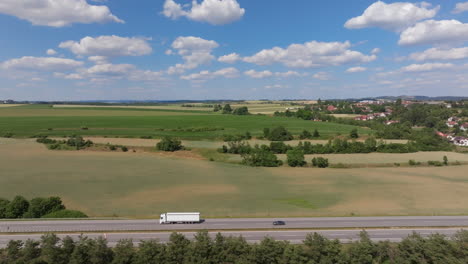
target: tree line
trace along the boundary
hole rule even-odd
[[[79,211],[71,210],[67,210],[60,197],[49,197],[47,198],[39,197],[28,200],[22,196],[16,196],[10,201],[0,197],[0,219],[38,218],[87,218],[86,214]]]
[[[389,241],[373,242],[365,231],[360,233],[360,239],[345,246],[337,240],[330,240],[317,233],[308,234],[302,244],[292,244],[286,241],[279,241],[266,236],[261,242],[253,244],[248,243],[243,237],[227,237],[218,233],[213,239],[206,231],[199,231],[191,241],[183,235],[178,233],[171,233],[168,243],[161,243],[156,240],[141,241],[136,247],[131,240],[124,239],[118,242],[114,248],[110,248],[105,238],[91,239],[81,235],[76,241],[69,237],[61,239],[53,234],[44,235],[39,241],[28,240],[25,242],[13,240],[9,242],[6,248],[0,250],[0,264],[120,264],[251,264],[332,264],[365,264],[388,263],[410,264],[423,263],[427,264],[446,263],[457,264],[468,263],[468,231],[460,231],[450,238],[435,233],[425,238],[416,233],[410,235],[398,243],[390,243]]]

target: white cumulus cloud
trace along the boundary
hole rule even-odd
[[[244,74],[252,78],[256,78],[257,79],[269,77],[273,76],[273,73],[270,71],[264,70],[266,71],[256,71],[252,69],[252,70],[245,71]]]
[[[390,4],[381,1],[377,1],[368,7],[361,16],[355,17],[350,19],[345,23],[345,27],[351,29],[358,29],[370,27],[377,27],[394,31],[400,31],[407,27],[412,25],[419,21],[431,18],[435,16],[439,10],[439,6],[432,9],[427,7],[431,6],[424,2],[417,4],[405,2],[398,2]]]
[[[46,52],[47,55],[52,55],[50,56],[55,55],[58,53],[53,49],[48,49]]]
[[[316,79],[325,81],[328,80],[329,80],[333,77],[327,72],[317,72],[319,73],[315,73],[312,77]]]
[[[455,60],[464,59],[468,58],[468,47],[462,47],[460,48],[443,49],[437,48],[431,48],[426,50],[422,52],[418,52],[410,54],[409,58],[416,61],[439,60]]]
[[[46,71],[55,71],[72,70],[77,68],[83,65],[83,62],[70,59],[61,58],[53,57],[40,57],[24,56],[24,57],[8,60],[2,63],[1,62],[1,67],[5,69],[29,70]]]
[[[459,2],[461,3],[457,3],[454,10],[452,12],[456,14],[461,13],[468,11],[468,2]]]
[[[212,50],[218,47],[219,45],[218,43],[212,40],[207,40],[197,37],[189,36],[187,37],[179,37],[172,43],[171,47],[183,58],[184,62],[183,64],[176,64],[175,66],[171,66],[168,70],[168,74],[179,74],[184,72],[189,69],[194,69],[200,65],[207,64],[216,58],[211,54]]]
[[[218,58],[219,63],[220,62],[227,63],[231,64],[236,62],[240,60],[241,60],[241,58],[239,54],[235,53],[230,53],[232,54],[225,55]]]
[[[198,82],[203,82],[212,79],[220,77],[229,78],[236,78],[239,76],[239,72],[236,68],[230,67],[229,68],[225,68],[215,71],[209,71],[205,70],[198,73],[194,73],[189,75],[181,76],[180,78],[184,80],[188,80]]]
[[[452,68],[454,67],[454,65],[450,63],[426,63],[424,64],[414,64],[406,66],[402,68],[401,67],[401,72],[422,72],[438,70],[442,70]]]
[[[288,67],[305,68],[315,68],[329,66],[336,66],[351,63],[363,63],[373,61],[378,57],[374,54],[370,55],[365,55],[357,51],[350,50],[351,44],[348,42],[322,42],[313,41],[302,44],[292,44],[286,48],[276,47],[269,49],[265,49],[250,57],[246,57],[242,60],[246,62],[253,63],[259,65],[269,65],[275,63],[281,63]]]
[[[173,0],[166,0],[163,7],[163,14],[167,17],[174,19],[181,17],[186,17],[194,21],[205,22],[215,25],[229,24],[242,18],[245,13],[245,9],[241,8],[239,4],[236,0],[204,0],[199,4],[197,0],[193,0],[190,8],[188,9]]]
[[[38,25],[56,27],[62,27],[70,25],[74,23],[80,23],[111,22],[123,23],[124,22],[112,14],[107,6],[99,5],[91,5],[86,2],[86,0],[2,0],[0,3],[0,13],[11,15],[30,22],[34,25]]]
[[[457,20],[426,20],[418,23],[412,27],[408,28],[402,32],[398,44],[403,45],[435,44],[439,45],[454,43],[460,43],[468,41],[468,25]]]
[[[356,67],[352,67],[347,69],[346,72],[351,73],[363,72],[367,70],[367,68],[363,67],[359,67],[360,66]]]
[[[60,43],[59,48],[68,49],[76,55],[95,56],[113,57],[124,56],[140,56],[149,54],[152,52],[152,48],[146,39],[133,37],[131,38],[112,35],[110,36],[100,36],[95,38],[87,36],[78,41],[68,41]]]

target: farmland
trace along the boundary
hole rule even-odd
[[[323,122],[315,122],[289,118],[285,118],[262,115],[237,116],[233,115],[223,115],[209,111],[171,110],[130,108],[125,109],[117,107],[108,108],[90,107],[74,108],[76,107],[56,108],[46,105],[25,105],[27,106],[10,107],[0,109],[0,133],[11,133],[16,137],[28,137],[41,135],[56,136],[68,136],[72,135],[122,137],[137,137],[148,136],[156,138],[169,135],[183,139],[216,139],[225,134],[232,134],[249,132],[254,136],[261,136],[264,127],[284,126],[293,133],[297,135],[304,129],[312,130],[318,129],[323,139],[340,134],[348,134],[355,126]],[[359,128],[359,134],[371,133],[369,129]]]
[[[458,214],[466,214],[468,179],[466,175],[467,166],[404,168],[347,169],[275,168],[253,168],[232,164],[128,152],[51,151],[29,139],[0,139],[0,165],[1,169],[0,188],[1,195],[9,198],[19,193],[28,197],[55,195],[63,197],[67,206],[81,210],[92,216],[153,217],[162,211],[173,210],[177,211],[198,210],[211,217],[233,216],[300,216],[359,215]]]

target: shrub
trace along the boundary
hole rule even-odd
[[[29,203],[24,197],[20,196],[15,196],[13,200],[6,205],[6,210],[5,214],[6,218],[8,218],[13,219],[20,218],[28,211],[29,207]]]
[[[281,126],[275,128],[270,131],[269,129],[264,129],[264,134],[267,139],[271,141],[288,141],[293,139],[293,137],[290,132],[283,127]]]
[[[5,218],[6,218],[6,215],[7,207],[10,202],[8,200],[1,198],[0,199],[0,219]]]
[[[39,218],[44,215],[48,214],[61,210],[65,209],[65,207],[62,203],[62,201],[60,197],[53,197],[45,198],[37,197],[39,198],[34,198],[30,201],[30,205],[28,210],[23,217],[26,218]]]
[[[287,152],[287,151],[291,149],[291,147],[290,146],[285,144],[284,142],[280,141],[278,142],[271,142],[269,148],[273,153],[278,154],[283,154]]]
[[[439,161],[428,161],[428,163],[427,161],[428,165],[440,167],[441,166],[443,166],[443,163]]]
[[[122,146],[121,149],[123,152],[127,152],[128,150],[128,148],[126,146]]]
[[[180,140],[173,139],[170,137],[164,137],[156,146],[157,149],[163,151],[168,151],[172,152],[176,151],[184,149],[183,148],[183,147]]]
[[[316,138],[320,137],[320,135],[317,129],[315,129],[313,133],[313,137]]]
[[[416,160],[409,160],[408,163],[410,166],[414,166],[422,164],[419,162],[414,161]]]
[[[448,160],[447,156],[443,156],[443,164],[446,166],[448,166]]]
[[[9,138],[13,137],[14,134],[9,132],[6,133],[2,136],[5,138]]]
[[[301,134],[299,135],[299,139],[310,139],[312,138],[312,134],[308,131],[307,130],[303,130]]]
[[[247,107],[243,106],[245,107],[236,108],[232,113],[234,115],[248,115],[250,114]]]
[[[357,129],[352,129],[350,133],[350,137],[353,138],[358,138],[359,136]]]
[[[312,160],[312,165],[315,167],[321,168],[325,168],[329,166],[329,162],[327,158],[319,157],[314,157]]]
[[[304,152],[300,149],[295,148],[297,149],[288,150],[287,153],[287,162],[289,166],[294,167],[301,167],[307,164],[306,163],[304,156]]]
[[[112,151],[114,151],[118,148],[114,145],[109,145],[109,149]]]
[[[222,112],[224,114],[230,114],[232,113],[232,109],[230,105],[231,104],[227,104],[223,107]]]
[[[242,163],[250,166],[259,167],[277,167],[282,165],[282,161],[277,159],[276,155],[270,151],[263,148],[260,148],[257,146],[251,150],[250,153],[244,154],[242,155],[243,159]]]
[[[82,212],[80,211],[64,209],[65,210],[61,210],[50,213],[41,217],[42,218],[87,218],[88,216]]]

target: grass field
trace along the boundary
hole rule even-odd
[[[110,108],[133,109],[147,109],[170,110],[174,110],[197,111],[212,111],[212,108],[202,107],[200,103],[190,103],[195,107],[183,107],[182,104],[171,104],[148,106],[120,105],[113,106],[109,106],[77,105],[53,105],[54,108],[98,108],[103,109]],[[234,103],[230,105],[234,108],[242,107],[244,106],[248,107],[250,113],[255,114],[272,114],[276,111],[285,111],[289,105],[276,103],[267,104],[256,102],[251,102],[249,103]]]
[[[287,128],[293,133],[297,135],[304,129],[312,130],[318,129],[324,139],[338,133],[347,134],[354,126],[332,123],[307,121],[293,118],[286,118],[256,115],[245,116],[225,115],[209,112],[197,112],[186,110],[136,109],[108,108],[104,109],[95,107],[79,108],[54,108],[47,105],[28,105],[0,109],[0,133],[11,133],[16,137],[28,137],[40,135],[58,136],[83,135],[89,136],[132,137],[149,136],[160,137],[168,135],[185,139],[213,139],[218,138],[225,134],[232,134],[250,132],[255,136],[261,136],[264,127],[273,127],[281,125]],[[367,134],[371,130],[359,127],[359,134]],[[211,131],[188,131],[206,128],[217,130]]]
[[[278,216],[375,215],[415,215],[468,214],[468,183],[467,166],[399,168],[347,169],[253,168],[230,164],[189,159],[181,159],[141,153],[121,153],[78,151],[50,151],[32,140],[0,138],[0,196],[10,198],[18,194],[28,197],[55,195],[63,197],[67,207],[82,210],[92,216],[153,217],[164,211],[201,211],[204,217],[245,216]]]

